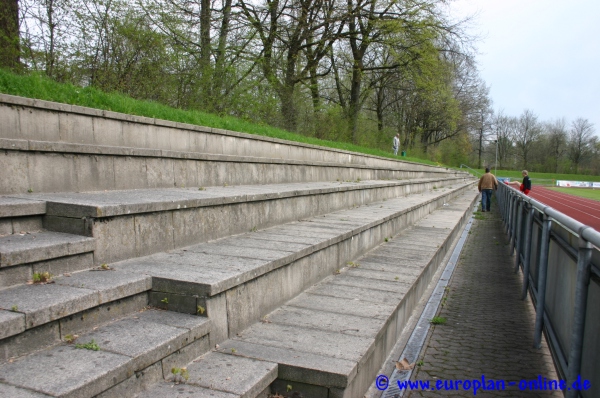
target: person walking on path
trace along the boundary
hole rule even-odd
[[[498,182],[495,176],[490,172],[490,168],[486,167],[484,175],[480,178],[478,186],[478,190],[482,195],[481,204],[482,202],[482,212],[490,211],[491,201],[492,192],[498,188]]]
[[[398,151],[400,142],[399,138],[399,134],[396,134],[394,138],[393,139],[393,147],[394,155],[397,156]]]

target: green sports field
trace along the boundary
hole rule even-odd
[[[600,189],[582,188],[574,188],[552,187],[547,188],[555,191],[572,195],[581,197],[595,200],[600,201]]]

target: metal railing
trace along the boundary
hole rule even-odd
[[[565,391],[565,396],[569,398],[582,397],[587,398],[600,397],[600,310],[600,269],[595,265],[600,263],[600,233],[554,209],[526,196],[504,184],[500,184],[496,195],[506,230],[510,238],[511,253],[515,253],[515,273],[521,268],[524,276],[521,298],[525,299],[529,290],[536,308],[536,316],[533,346],[539,349],[543,332],[545,333],[560,379],[566,379],[567,388],[579,380],[591,380],[591,388],[581,391],[571,388]]]

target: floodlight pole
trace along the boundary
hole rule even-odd
[[[496,146],[496,152],[495,167],[495,171],[494,175],[497,176],[497,166],[498,150],[498,139],[495,140]]]

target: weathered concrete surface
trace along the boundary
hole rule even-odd
[[[0,137],[6,141],[6,146],[11,148],[26,140],[48,141],[57,146],[61,145],[82,146],[89,145],[106,146],[104,151],[123,149],[133,150],[132,146],[157,150],[166,153],[177,151],[187,152],[189,157],[198,152],[236,156],[263,157],[278,160],[295,160],[311,162],[329,162],[338,164],[366,165],[371,167],[390,168],[402,168],[414,171],[445,173],[454,172],[440,167],[410,163],[340,150],[211,128],[123,114],[2,94],[0,98],[0,114],[5,122],[0,127]],[[18,141],[12,144],[8,141]]]
[[[46,203],[43,201],[32,199],[19,198],[6,196],[0,196],[0,218],[17,217],[23,216],[40,215],[45,214],[46,210]]]
[[[80,335],[92,329],[97,326],[131,314],[142,310],[148,306],[148,293],[144,292],[132,296],[124,297],[94,307],[62,318],[58,321],[60,325],[60,333],[62,338],[69,334],[74,335]]]
[[[1,380],[14,386],[37,391],[53,396],[73,398],[80,398],[91,397],[107,389],[113,385],[127,378],[134,370],[129,357],[104,351],[94,351],[66,346],[61,346],[56,348],[36,353],[17,361],[0,366]]]
[[[71,314],[79,314],[106,301],[143,293],[148,289],[150,277],[154,282],[152,287],[170,295],[168,301],[176,295],[193,297],[196,308],[202,305],[209,316],[214,316],[214,337],[211,330],[210,346],[231,337],[269,311],[341,267],[354,256],[382,243],[391,234],[437,208],[441,202],[462,193],[462,187],[446,193],[434,192],[368,205],[241,236],[231,237],[231,244],[226,243],[227,239],[112,265],[118,271],[91,271],[59,279],[56,285],[28,286],[0,291],[0,303],[13,302],[25,315],[28,327],[40,325]],[[397,304],[404,294],[414,295],[413,289],[407,291],[406,281],[381,280],[382,270],[372,270],[378,276],[368,281],[361,281],[362,275],[353,276],[352,272],[365,272],[366,268],[361,265],[332,278],[329,288],[315,287],[312,292],[301,295],[307,300],[302,303],[290,302],[295,311],[321,311],[329,305],[342,313],[349,308],[351,317],[359,325],[361,316],[374,319],[363,322],[369,329],[348,330],[341,339],[358,348],[352,353],[342,351],[345,344],[339,344],[337,353],[314,349],[305,353],[311,356],[307,363],[321,356],[344,361],[345,373],[335,372],[332,367],[324,373],[338,383],[332,393],[344,392],[350,396],[363,387],[374,364],[382,360],[386,348],[395,340],[401,317],[394,312],[406,311]],[[139,342],[139,349],[131,350],[136,357],[131,368],[139,372],[165,357],[170,357],[171,364],[190,359],[194,354],[206,349],[206,339],[176,358],[165,350],[182,348],[192,342],[178,333],[174,324],[163,328],[161,324],[140,319],[94,331],[99,340],[107,341],[107,349],[118,354],[129,355],[128,346]],[[255,347],[276,341],[279,329],[290,327],[317,330],[318,320],[293,327],[291,314],[286,322],[269,324],[274,331],[266,337],[257,334],[255,340],[243,342]],[[334,327],[341,324],[341,317],[316,334],[332,348],[340,338]],[[395,248],[389,245],[374,261],[393,261]],[[290,364],[288,374],[316,375],[320,372],[313,369],[299,371]],[[273,346],[270,356],[291,348],[283,343]],[[405,257],[417,261],[412,248]],[[388,244],[402,246],[395,237]],[[377,331],[374,336],[367,337],[366,330]],[[408,276],[420,277],[417,269]],[[126,374],[120,381],[128,380],[133,374]],[[439,228],[442,243],[445,229]],[[120,277],[122,270],[132,274]],[[474,196],[467,193],[462,201]],[[280,290],[269,288],[273,286],[283,286]],[[63,297],[54,294],[59,288]],[[298,334],[299,342],[305,335]],[[301,384],[307,381],[293,379]]]
[[[156,323],[140,318],[138,319],[127,319],[107,325],[82,337],[82,341],[88,341],[95,340],[101,347],[103,351],[107,351],[131,357],[134,369],[139,370],[143,369],[158,361],[195,340],[189,329],[184,329]],[[197,316],[199,320],[208,321]]]
[[[15,387],[0,383],[0,396],[4,397],[17,398],[49,398],[49,395],[39,393]]]
[[[392,180],[436,177],[441,181],[446,177],[473,178],[465,173],[442,169],[414,170],[422,166],[413,163],[403,164],[394,162],[389,166],[371,166],[348,163],[316,162],[312,161],[235,155],[218,155],[194,152],[170,151],[142,148],[105,146],[94,144],[72,144],[44,141],[0,139],[0,165],[6,170],[11,172],[9,179],[0,181],[0,193],[5,194],[23,194],[27,192],[85,192],[105,190],[216,186],[223,185],[289,183],[327,181],[339,181],[345,184],[361,180]],[[60,173],[52,172],[60,169]]]
[[[426,227],[420,227],[421,222],[414,228],[395,237],[364,257],[354,261],[338,275],[331,276],[268,315],[263,320],[223,343],[221,352],[277,362],[280,366],[279,379],[297,387],[299,393],[327,397],[331,396],[350,397],[362,396],[376,376],[376,372],[401,333],[405,321],[449,246],[459,229],[465,222],[474,197],[471,193],[455,199],[460,204],[455,211],[436,211],[421,221]],[[431,230],[424,252],[404,243],[413,240],[411,230],[423,231],[427,229]],[[434,224],[454,225],[453,229],[432,228]],[[363,263],[380,265],[385,269],[363,267]],[[369,262],[373,257],[377,262]]]
[[[0,329],[0,340],[5,338],[25,331],[25,315],[18,312],[18,307],[16,306],[10,308],[6,308],[6,310],[0,310],[0,325],[3,325]]]
[[[262,316],[343,266],[351,259],[376,246],[392,234],[426,213],[421,207],[427,207],[427,212],[431,212],[438,206],[437,201],[449,199],[438,191],[426,194],[387,201],[329,214],[280,226],[274,228],[197,245],[178,250],[114,264],[115,268],[131,273],[151,275],[153,279],[153,290],[149,298],[152,305],[171,310],[193,314],[200,308],[206,309],[209,317],[214,316],[215,312],[210,310],[211,297],[226,291],[227,320],[215,322],[221,329],[214,335],[230,337],[258,320]],[[329,293],[343,297],[357,294],[356,280],[354,285],[347,283],[332,284]],[[366,286],[365,294],[374,295],[371,301],[381,304],[395,294],[375,291]],[[289,239],[278,241],[281,236],[301,236],[303,242],[312,242],[311,246],[288,246]],[[273,245],[285,250],[271,250],[253,246],[252,241],[276,241]],[[409,250],[405,256],[416,261],[421,255],[416,252]],[[448,192],[453,195],[462,193],[462,187]],[[387,261],[392,255],[384,250],[382,258]],[[389,282],[401,281],[390,277]],[[274,290],[271,286],[282,286]],[[240,238],[242,245],[236,243]]]
[[[121,190],[106,192],[61,193],[36,194],[25,196],[14,196],[15,200],[32,197],[40,201],[47,201],[47,214],[73,218],[92,217],[99,218],[112,216],[221,205],[227,204],[258,201],[343,192],[347,193],[359,191],[364,195],[375,188],[395,188],[396,197],[410,192],[402,192],[408,188],[413,194],[423,190],[420,185],[442,184],[447,186],[449,179],[441,180],[423,178],[401,181],[367,180],[356,183],[344,183],[319,181],[315,182],[278,184],[266,184],[258,186],[247,185],[218,187],[210,186],[200,190],[196,188]],[[465,181],[461,178],[449,180],[456,185],[462,185]],[[387,197],[383,195],[380,200]]]
[[[40,232],[36,233],[12,235],[3,237],[0,237],[0,267],[4,267],[35,262],[93,251],[95,248],[94,239],[85,237],[55,232]]]
[[[0,290],[0,307],[9,309],[16,306],[20,312],[25,314],[26,326],[29,329],[61,318],[68,315],[76,313],[95,306],[99,304],[99,297],[97,291],[53,284],[45,285],[29,285]]]
[[[206,336],[211,326],[211,321],[205,318],[154,310],[147,310],[99,327],[79,337],[75,343],[85,344],[95,341],[101,350],[96,351],[63,344],[41,351],[0,366],[0,381],[17,387],[30,389],[54,396],[69,397],[91,397],[105,391],[105,397],[117,397],[119,392],[138,391],[145,385],[150,385],[163,375],[163,359],[168,358],[168,365],[180,367],[189,361],[190,356],[196,357],[203,354],[208,347]],[[172,356],[182,350],[191,350],[189,355]],[[148,380],[143,380],[144,372],[148,372]]]
[[[54,276],[58,276],[62,274],[75,272],[92,268],[94,266],[93,257],[93,251],[65,257],[60,257],[42,261],[20,265],[0,268],[0,288],[13,287],[11,286],[20,285],[32,280],[34,273],[43,273],[47,272]]]
[[[239,395],[219,391],[207,388],[204,388],[186,384],[173,385],[173,383],[161,382],[138,396],[137,398],[179,398],[183,397],[206,398],[239,398]]]
[[[486,380],[506,380],[506,390],[486,391],[482,388],[477,391],[477,396],[512,397],[563,397],[562,392],[548,390],[522,391],[517,388],[520,380],[537,380],[538,376],[550,380],[558,379],[549,350],[544,339],[541,349],[532,348],[533,327],[535,322],[535,310],[529,300],[520,301],[521,275],[514,273],[514,259],[511,255],[498,210],[482,214],[484,218],[475,220],[464,249],[448,287],[445,304],[440,310],[438,315],[447,319],[446,324],[434,326],[422,355],[422,364],[412,377],[417,380],[480,380],[483,374]],[[414,391],[404,396],[419,397],[473,397],[473,390],[460,387],[454,390],[438,391]],[[513,388],[507,384],[510,380],[517,383]]]
[[[136,371],[132,376],[98,395],[94,398],[121,398],[136,397],[147,389],[159,383],[163,382],[163,374],[161,364],[161,362],[158,362],[140,371]]]
[[[447,185],[453,182],[447,179],[436,182],[430,178],[407,181],[365,181],[351,183],[319,182],[296,184],[274,184],[257,186],[243,186],[211,187],[201,191],[194,189],[161,189],[59,194],[39,194],[35,196],[47,201],[47,215],[44,222],[45,227],[54,231],[61,231],[96,237],[96,248],[94,258],[96,265],[113,262],[146,255],[295,221],[375,202],[404,196],[410,193],[429,191],[433,185]],[[343,218],[321,221],[314,219],[309,226],[316,229],[327,230],[352,227],[361,223],[365,216],[357,208],[357,214]],[[453,189],[434,191],[434,196],[453,195]],[[455,190],[466,185],[463,181],[457,181]]]
[[[189,375],[188,384],[234,394],[239,397],[246,398],[255,397],[267,388],[277,377],[277,364],[270,362],[251,359],[214,352],[211,352],[200,358],[187,368]]]
[[[97,308],[95,312],[102,311],[101,305],[112,302],[114,317],[119,313],[120,300],[144,293],[151,289],[151,277],[141,274],[134,274],[108,270],[103,272],[99,270],[76,273],[69,277],[55,278],[52,284],[40,285],[26,285],[0,290],[0,307],[9,310],[15,309],[24,317],[26,329],[30,329],[58,319],[86,311],[93,308]],[[16,334],[18,330],[10,326],[14,323],[0,316],[0,323],[6,337]],[[137,309],[142,302],[138,300],[125,308]],[[92,314],[92,318],[101,319],[96,314]],[[91,314],[87,314],[80,317],[86,318]],[[65,329],[72,329],[65,324]],[[144,296],[141,301],[147,301]]]
[[[56,284],[78,288],[83,288],[98,291],[99,297],[99,303],[106,303],[150,290],[152,286],[152,281],[150,277],[146,275],[140,275],[110,270],[96,269],[98,270],[80,272],[68,277],[64,277],[56,279]]]
[[[10,336],[0,341],[0,363],[9,362],[16,358],[36,351],[45,349],[61,342],[60,328],[58,320],[50,323],[46,323],[38,327],[32,329],[28,329],[21,333]]]

